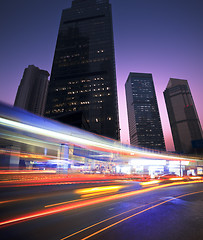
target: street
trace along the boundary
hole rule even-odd
[[[138,182],[112,180],[112,182],[92,183],[68,185],[41,186],[14,188],[1,188],[1,200],[0,204],[1,216],[0,220],[1,224],[0,233],[1,239],[56,239],[60,240],[71,239],[142,239],[165,239],[169,240],[194,239],[203,239],[203,187],[202,183],[193,183],[168,186],[164,184],[147,188],[142,187]]]

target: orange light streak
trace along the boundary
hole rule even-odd
[[[113,181],[111,180],[107,181],[75,181],[71,182],[73,181],[63,182],[64,181],[60,182],[52,182],[40,183],[24,184],[18,184],[4,185],[0,186],[0,188],[17,187],[30,187],[41,186],[60,185],[77,184],[81,184],[102,183],[108,183]]]
[[[15,171],[11,170],[1,170],[0,173],[0,175],[4,175],[13,174],[11,175],[16,174],[22,174],[20,175],[25,174],[41,174],[52,173],[56,173],[56,170],[13,170]]]
[[[27,158],[38,159],[49,160],[53,158],[52,156],[46,156],[37,154],[29,153],[22,153],[21,151],[21,153],[13,151],[11,151],[0,149],[0,154],[8,155],[13,156],[17,156],[21,158]]]

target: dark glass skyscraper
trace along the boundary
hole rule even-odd
[[[171,128],[173,138],[174,142],[175,150],[180,153],[193,153],[192,145],[192,141],[198,140],[202,140],[203,137],[201,125],[198,116],[192,96],[187,80],[170,78],[166,90],[164,91],[164,95],[167,109]]]
[[[47,71],[39,69],[40,68],[33,66],[35,65],[29,65],[24,71],[24,73],[22,79],[18,88],[17,94],[15,100],[14,106],[19,107],[35,114],[43,116],[42,115],[44,114],[46,99],[49,80],[48,82],[49,73]]]
[[[73,0],[71,8],[63,10],[54,57],[48,94],[46,108],[45,116],[52,118],[62,113],[69,113],[78,111],[82,111],[86,118],[91,131],[115,139],[119,139],[118,105],[117,98],[117,89],[115,69],[114,43],[113,38],[112,17],[111,6],[108,0]]]
[[[126,93],[127,104],[128,116],[129,127],[130,137],[130,143],[134,145],[152,149],[165,150],[165,146],[162,129],[159,113],[156,97],[153,81],[152,74],[140,73],[130,73],[127,80],[125,85]]]

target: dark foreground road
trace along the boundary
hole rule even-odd
[[[184,185],[180,185],[148,190],[139,186],[138,183],[128,182],[115,182],[111,183],[80,186],[68,186],[30,187],[18,189],[9,189],[1,190],[1,195],[0,209],[1,213],[0,222],[0,240],[6,239],[13,240],[17,239],[36,240],[89,239],[108,240],[163,240],[203,240],[203,183],[192,183]],[[84,188],[101,187],[106,186],[101,192],[94,188],[92,192],[78,193],[73,190],[77,188]],[[109,191],[108,186],[113,189],[117,187],[116,191]]]

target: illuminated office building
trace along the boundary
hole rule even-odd
[[[46,106],[45,116],[53,118],[60,114],[82,111],[90,127],[90,131],[115,139],[119,139],[118,105],[117,98],[117,87],[115,69],[115,62],[111,6],[108,0],[73,0],[71,8],[63,10],[58,35],[53,63],[49,88]]]
[[[189,86],[187,80],[178,79],[170,78],[168,84],[164,93],[165,100],[169,118],[173,139],[176,151],[180,153],[192,153],[193,151],[192,142],[202,142],[202,130],[195,106]]]
[[[127,80],[125,85],[126,93],[127,104],[128,116],[129,127],[130,139],[130,143],[133,145],[147,148],[152,149],[165,150],[165,145],[159,113],[156,97],[153,81],[152,74],[142,73],[130,73]]]
[[[29,65],[24,71],[24,73],[18,89],[15,101],[14,106],[19,107],[35,114],[42,116],[44,114],[46,99],[49,80],[48,82],[49,73],[47,71],[39,69],[40,68],[33,66],[35,65]]]

